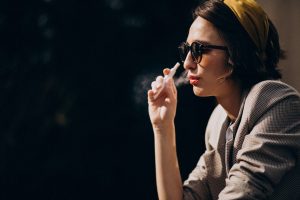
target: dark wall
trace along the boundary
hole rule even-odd
[[[178,59],[177,52],[177,45],[186,38],[189,26],[192,21],[191,12],[197,1],[161,0],[144,1],[138,0],[104,0],[100,1],[50,0],[22,1],[1,0],[0,5],[0,169],[0,199],[156,199],[153,135],[147,112],[146,89],[150,87],[149,80],[145,82],[145,78],[152,79],[161,72],[162,68],[173,66]],[[208,117],[214,105],[214,100],[194,97],[190,85],[178,88],[179,101],[176,121],[179,158],[183,180],[195,165],[204,148],[203,133]]]

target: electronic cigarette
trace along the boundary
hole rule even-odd
[[[176,71],[180,65],[181,64],[177,62],[174,67],[170,69],[170,73],[169,74],[164,76],[162,85],[156,92],[154,96],[154,99],[156,99],[160,94],[163,89],[164,89],[166,80],[172,78],[173,78],[174,74],[175,76]]]

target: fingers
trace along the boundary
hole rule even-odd
[[[154,98],[154,94],[153,90],[148,90],[147,95],[148,93],[148,102],[154,101],[155,99]]]
[[[148,91],[148,100],[150,101],[154,101],[157,97],[162,96],[158,93],[163,93],[168,96],[172,95],[171,99],[175,99],[177,95],[177,91],[173,80],[172,78],[167,79],[169,80],[164,80],[164,77],[160,76],[158,76],[155,81],[154,80],[151,84],[151,87],[152,89]],[[169,68],[165,68],[163,71],[164,76],[168,75],[170,73],[170,69]],[[168,87],[164,89],[164,88],[161,87],[165,84],[164,81],[167,81],[168,83]]]
[[[158,76],[155,81],[152,82],[151,85],[152,90],[149,90],[148,93],[148,98],[149,96],[148,100],[150,101],[154,101],[157,97],[159,94],[156,93],[160,93],[160,92],[162,89],[164,78],[162,76]]]
[[[175,100],[177,97],[177,91],[176,87],[174,83],[174,80],[172,79],[167,79],[165,83],[166,85],[166,90],[168,94],[169,97],[173,100]]]
[[[155,81],[154,80],[151,84],[152,90],[155,90],[161,87],[163,83],[164,77],[162,76],[158,76]],[[165,68],[163,71],[164,76],[168,75],[170,73],[170,69],[169,68]]]
[[[158,89],[163,85],[164,77],[160,76],[158,76],[155,81],[154,80],[151,84],[152,90],[156,91]],[[164,76],[168,75],[170,73],[170,69],[169,68],[165,68],[163,71]]]
[[[168,75],[170,73],[170,69],[169,68],[165,68],[163,71],[163,72],[164,75]]]
[[[163,81],[163,77],[162,76],[158,76],[155,81],[159,84],[161,84]]]
[[[161,86],[162,88],[163,82],[163,77],[162,76],[158,76],[156,79],[156,80],[151,83],[151,87],[154,92],[157,91]]]
[[[153,91],[157,91],[156,90],[157,83],[155,81],[151,83],[151,87]]]

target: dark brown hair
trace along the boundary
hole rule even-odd
[[[209,21],[218,29],[219,33],[228,45],[230,62],[232,62],[231,66],[233,71],[231,77],[232,78],[240,83],[242,89],[249,89],[255,84],[261,81],[271,79],[281,79],[281,74],[278,68],[279,59],[284,58],[284,51],[280,48],[278,32],[269,18],[269,26],[268,39],[265,52],[263,54],[259,52],[257,47],[231,10],[220,0],[207,0],[196,7],[193,14],[195,18],[199,16]]]

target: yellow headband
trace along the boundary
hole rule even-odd
[[[252,39],[260,52],[264,52],[265,50],[268,37],[269,26],[268,17],[262,8],[257,4],[255,0],[224,0],[224,3],[229,7]]]

